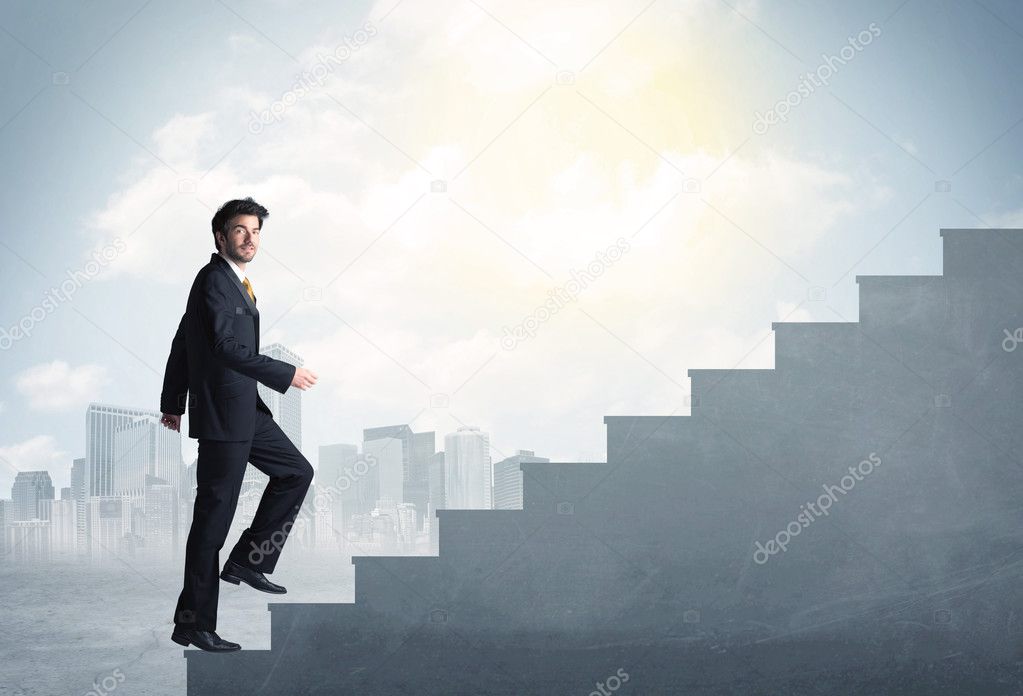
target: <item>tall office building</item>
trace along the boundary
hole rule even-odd
[[[428,467],[428,500],[426,513],[423,522],[423,528],[427,535],[430,548],[432,552],[437,553],[439,541],[439,529],[436,511],[446,507],[445,498],[445,451],[439,451],[430,457]]]
[[[408,503],[401,503],[396,506],[397,528],[397,534],[399,546],[402,550],[409,550],[413,548],[417,538],[416,515],[415,505]]]
[[[141,498],[145,492],[147,476],[159,478],[168,483],[176,484],[181,478],[182,459],[181,450],[181,434],[163,426],[157,420],[147,417],[141,417],[114,430],[114,441],[113,494],[118,495],[124,494]]]
[[[405,501],[414,505],[416,514],[415,525],[416,530],[422,528],[424,519],[429,505],[429,487],[430,461],[436,451],[435,435],[433,431],[412,434],[408,471],[404,486],[405,492]]]
[[[7,527],[13,520],[13,500],[7,499],[0,499],[0,550],[5,558],[9,557],[9,548],[7,542]]]
[[[71,469],[71,496],[74,500],[86,498],[86,458],[74,458]]]
[[[54,487],[47,471],[22,471],[17,474],[12,489],[14,520],[18,521],[40,519],[39,506],[41,500],[54,500]]]
[[[300,451],[302,448],[302,421],[301,404],[302,390],[290,386],[284,395],[257,382],[257,390],[260,397],[270,410],[274,419],[283,431]],[[275,343],[265,347],[259,352],[263,355],[300,367],[304,366],[304,360],[300,356],[281,344]]]
[[[176,486],[154,476],[147,476],[144,494],[144,537],[146,547],[167,553],[177,548],[178,544],[178,492]]]
[[[27,520],[15,520],[8,523],[6,530],[6,535],[8,558],[16,562],[27,562],[31,563],[48,561],[51,557],[50,548],[50,521],[35,518]]]
[[[474,426],[464,426],[445,436],[445,506],[449,509],[492,509],[492,479],[489,440],[489,434]]]
[[[430,458],[429,465],[429,507],[431,518],[431,526],[436,527],[433,513],[437,510],[446,508],[445,489],[446,485],[445,466],[445,455],[444,450],[436,453]]]
[[[87,461],[85,457],[73,459],[71,471],[71,492],[74,503],[75,527],[75,551],[80,554],[87,554],[87,517],[88,513],[87,506],[88,491],[87,486],[88,481],[87,474]]]
[[[144,409],[121,407],[103,404],[91,403],[88,407],[86,415],[86,445],[85,496],[110,496],[114,494],[115,460],[115,434],[120,428],[130,425],[141,418],[148,417],[158,422],[162,416],[160,412]]]
[[[523,478],[520,464],[530,462],[549,462],[549,459],[535,456],[534,451],[524,450],[518,450],[517,453],[494,464],[494,509],[523,509]]]
[[[368,440],[363,443],[363,450],[366,461],[371,464],[377,472],[378,484],[378,499],[388,499],[394,504],[403,502],[403,441],[392,437],[380,437],[382,438]]]
[[[372,478],[378,472],[370,470],[363,459],[361,466],[357,464],[359,459],[358,446],[351,444],[338,443],[319,447],[318,464],[314,480],[317,486],[323,507],[330,513],[322,524],[328,525],[333,534],[341,534],[348,525],[353,514],[367,514],[372,508],[372,503],[377,498],[378,488],[373,486]],[[318,544],[320,540],[320,526],[317,530]]]
[[[75,501],[69,497],[63,497],[59,500],[46,500],[40,502],[40,518],[50,523],[49,528],[50,537],[49,542],[51,552],[58,554],[72,553],[75,549],[75,534],[76,528]]]
[[[435,450],[435,432],[414,433],[408,425],[401,424],[364,429],[364,442],[385,438],[392,438],[402,441],[402,486],[401,497],[394,499],[400,502],[408,502],[416,506],[416,527],[420,528],[429,502],[429,461]]]
[[[134,556],[134,540],[132,536],[132,508],[129,496],[92,496],[87,500],[88,516],[87,526],[89,554],[96,559],[104,557],[120,555],[127,552]]]

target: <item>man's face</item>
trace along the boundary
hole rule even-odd
[[[252,260],[259,245],[260,230],[258,217],[254,215],[238,215],[230,220],[228,227],[227,235],[220,234],[221,248],[225,255],[237,263],[247,263]]]

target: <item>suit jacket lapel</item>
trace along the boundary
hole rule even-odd
[[[238,290],[244,301],[255,318],[257,334],[258,336],[258,311],[255,304],[250,297],[248,292],[233,270],[223,258],[217,253],[211,254],[211,262],[215,264],[222,272],[226,274]]]

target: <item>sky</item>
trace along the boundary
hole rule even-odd
[[[566,2],[550,0],[393,0],[365,3],[219,1],[7,4],[0,13],[0,177],[0,496],[18,471],[48,469],[57,487],[69,485],[71,459],[85,455],[85,409],[92,402],[158,410],[166,356],[193,278],[214,250],[209,219],[224,201],[250,195],[269,209],[258,254],[246,271],[260,299],[262,346],[278,341],[300,354],[320,380],[303,395],[303,451],[316,467],[318,445],[361,441],[362,428],[399,423],[443,435],[469,424],[490,432],[494,460],[527,448],[556,461],[603,461],[605,415],[686,415],[690,368],[772,368],[774,321],[857,321],[857,275],[941,273],[941,227],[1023,227],[1023,94],[1013,87],[1023,53],[1023,7],[1007,0],[876,0],[855,3],[745,0]],[[193,461],[198,443],[183,436],[184,461]]]

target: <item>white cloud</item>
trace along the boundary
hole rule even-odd
[[[0,486],[9,491],[11,485],[18,472],[45,470],[49,471],[56,487],[65,479],[60,472],[71,467],[71,458],[69,453],[60,449],[55,438],[49,435],[40,435],[9,445],[0,445]]]
[[[137,178],[93,217],[97,234],[123,236],[149,218],[104,279],[122,274],[172,283],[182,292],[210,251],[208,225],[214,208],[232,196],[252,195],[271,209],[253,273],[265,317],[263,344],[278,340],[296,349],[319,375],[317,407],[345,415],[351,430],[414,416],[434,392],[451,393],[481,366],[445,411],[429,410],[419,425],[454,431],[458,419],[492,425],[501,449],[536,446],[538,453],[570,456],[602,435],[602,413],[667,413],[680,406],[688,367],[771,366],[770,321],[787,306],[779,292],[805,298],[814,249],[847,217],[889,196],[864,173],[802,159],[758,141],[733,154],[731,148],[744,137],[722,132],[718,101],[707,96],[715,86],[700,76],[698,110],[682,81],[701,74],[700,57],[677,71],[687,39],[719,21],[749,29],[733,12],[686,2],[681,12],[660,12],[655,4],[568,87],[553,89],[524,110],[554,78],[555,69],[472,3],[402,4],[325,87],[306,95],[258,135],[250,135],[207,175],[206,171],[240,135],[228,113],[177,115],[155,134],[159,152],[199,188],[179,195],[177,178],[158,165]],[[506,5],[494,15],[554,60],[577,70],[642,8],[566,11],[538,2]],[[500,349],[501,327],[521,322],[595,255],[622,235],[632,246],[625,256],[514,352]],[[328,32],[300,55],[308,63],[353,27]],[[242,86],[243,109],[263,109],[277,96]],[[325,286],[347,267],[320,302],[297,302],[304,286]],[[684,179],[717,171],[697,192],[679,193]],[[427,193],[434,177],[448,181],[447,194]],[[378,18],[394,4],[388,0],[368,14]],[[352,110],[339,109],[326,90]]]
[[[775,321],[795,323],[796,322],[811,322],[815,321],[811,313],[804,307],[800,307],[795,303],[781,301],[775,302],[776,310],[776,317]]]
[[[29,408],[34,410],[53,411],[61,411],[79,407],[91,400],[104,384],[108,383],[107,371],[105,367],[98,365],[84,365],[73,367],[63,360],[55,360],[49,363],[44,363],[32,366],[15,375],[14,380],[18,391],[27,398]]]

